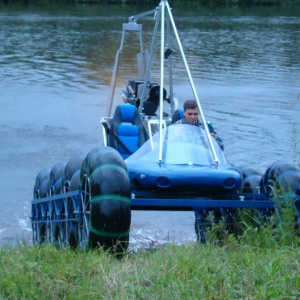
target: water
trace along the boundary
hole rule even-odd
[[[39,8],[34,6],[19,7],[11,6],[0,6],[0,88],[0,146],[0,194],[0,244],[14,244],[22,237],[30,241],[31,235],[30,218],[30,205],[35,177],[41,169],[54,166],[57,162],[68,159],[77,154],[86,153],[102,143],[102,129],[99,122],[105,110],[115,53],[120,45],[122,23],[127,21],[129,16],[153,8],[128,6],[84,6]],[[299,154],[294,151],[295,139],[292,130],[299,130],[300,90],[300,11],[278,9],[209,9],[173,7],[173,13],[203,108],[208,120],[213,122],[224,142],[226,155],[231,162],[237,165],[251,164],[262,172],[273,162],[280,159],[291,161]],[[194,240],[193,212],[141,212],[133,211],[131,240],[133,246],[150,245],[167,241],[184,242]],[[184,67],[175,59],[178,55],[174,52],[176,96],[183,101],[193,96],[184,76]],[[127,80],[133,78],[136,71],[131,65],[135,48],[132,37],[125,41],[131,43],[130,51],[124,52],[123,66],[126,70],[118,83],[120,90],[125,87]],[[148,19],[145,26],[144,42],[149,42],[153,21]]]

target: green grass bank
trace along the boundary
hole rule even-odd
[[[300,249],[296,247],[264,247],[233,243],[226,246],[218,246],[210,244],[202,245],[194,244],[179,246],[169,245],[159,249],[143,253],[127,254],[122,260],[118,260],[103,251],[88,252],[67,250],[59,250],[50,246],[34,248],[26,246],[19,246],[15,249],[1,249],[0,254],[0,299],[181,299],[300,299]]]
[[[66,249],[61,250],[47,244],[37,247],[33,247],[20,242],[16,248],[4,247],[0,250],[0,299],[150,299],[289,299],[300,299],[300,258],[299,237],[289,208],[281,214],[283,220],[279,221],[274,214],[269,223],[261,223],[258,218],[251,216],[248,222],[243,219],[240,224],[241,231],[235,235],[229,234],[222,223],[213,225],[208,231],[206,244],[191,243],[186,245],[175,245],[171,243],[159,248],[149,249],[137,252],[127,251],[121,259],[100,249],[93,251],[89,251]]]

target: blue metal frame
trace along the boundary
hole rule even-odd
[[[85,240],[89,235],[90,230],[89,225],[89,217],[86,225],[83,219],[89,216],[90,210],[82,211],[90,206],[88,205],[83,209],[83,193],[82,189],[57,195],[39,199],[32,199],[32,225],[33,239],[34,243],[41,243],[47,239],[50,243],[55,243],[61,247],[65,244],[69,244],[68,237],[70,230],[76,230],[78,237],[78,245],[83,249],[87,249],[87,241]],[[242,194],[237,200],[227,199],[218,200],[205,198],[164,198],[137,198],[131,197],[131,210],[140,210],[177,211],[206,211],[218,209],[222,212],[225,209],[257,209],[263,212],[273,211],[281,220],[280,211],[273,199],[264,194]],[[293,205],[295,212],[295,224],[300,229],[300,211],[299,204],[300,196],[293,194],[287,196],[295,198]],[[72,207],[77,209],[68,215],[68,208],[72,200]],[[43,209],[42,218],[39,218],[39,209]],[[57,229],[60,236],[55,238],[55,230]],[[41,230],[45,230],[45,239],[41,234]],[[199,223],[200,226],[207,226],[209,223]],[[60,210],[64,206],[64,214]],[[70,218],[70,215],[76,216]]]
[[[268,198],[266,194],[256,194],[249,193],[240,195],[240,199],[227,199],[217,200],[200,197],[192,199],[188,198],[131,198],[131,210],[169,210],[188,211],[186,210],[194,211],[203,208],[258,208],[274,208],[275,204],[272,198]],[[33,218],[32,222],[44,222],[52,220],[55,221],[79,221],[82,216],[82,211],[80,210],[81,196],[82,191],[79,190],[74,191],[39,199],[32,199],[32,205],[48,203],[54,203],[54,205],[61,204],[67,207],[67,203],[72,199],[78,209],[75,214],[79,217],[69,219],[68,216],[59,219],[55,218],[50,218],[38,221]],[[300,196],[292,195],[295,199],[295,201],[300,201]]]
[[[203,198],[196,198],[192,199],[184,198],[131,198],[131,210],[173,210],[184,211],[188,210],[193,211],[202,208],[274,208],[274,201],[266,196],[265,194],[246,194],[241,196],[242,199],[246,195],[247,199],[230,200],[230,199],[219,200]],[[58,203],[65,205],[66,207],[70,197],[77,204],[78,209],[77,213],[78,217],[71,219],[67,217],[59,219],[52,219],[54,221],[79,221],[82,215],[82,211],[80,210],[81,194],[81,190],[78,190],[45,198],[31,200],[33,205],[53,202],[55,206]],[[32,222],[45,222],[51,220],[51,218],[39,221],[33,219]]]
[[[131,199],[131,208],[134,210],[173,210],[194,211],[198,210],[202,208],[273,208],[275,203],[271,200],[228,200],[188,199]]]

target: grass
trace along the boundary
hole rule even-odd
[[[121,259],[102,250],[88,251],[65,249],[61,250],[48,243],[38,247],[32,247],[21,241],[16,247],[4,247],[0,249],[0,299],[130,299],[300,299],[300,240],[294,217],[294,199],[287,197],[282,200],[280,187],[274,193],[278,214],[258,211],[244,210],[237,216],[239,220],[239,231],[230,233],[222,221],[213,225],[207,230],[206,244],[193,243],[182,245],[168,244],[164,246],[131,253],[127,252]]]
[[[252,216],[252,225],[240,219],[244,230],[240,235],[225,234],[221,236],[217,233],[226,231],[223,222],[212,227],[207,234],[207,244],[192,243],[185,245],[179,245],[169,244],[160,248],[134,253],[126,253],[122,259],[118,259],[102,250],[92,251],[86,251],[66,249],[60,250],[48,244],[35,248],[22,243],[14,248],[5,247],[0,250],[0,299],[300,299],[300,257],[299,238],[296,231],[291,218],[284,219],[284,213],[280,223],[275,216],[271,216],[270,221],[262,223],[260,219]],[[292,208],[284,206],[279,208],[287,210]]]
[[[88,252],[67,250],[59,250],[51,246],[35,248],[24,246],[19,246],[15,249],[1,249],[0,294],[1,299],[300,299],[300,251],[298,247],[260,247],[237,243],[222,247],[210,244],[202,245],[193,243],[181,246],[171,245],[152,251],[127,255],[122,260],[118,260],[101,251]]]

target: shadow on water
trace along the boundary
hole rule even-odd
[[[0,204],[0,244],[13,243],[23,232],[30,238],[30,204],[35,176],[42,169],[53,166],[58,162],[88,151],[102,143],[99,121],[105,110],[115,53],[120,45],[122,23],[127,21],[129,16],[153,8],[138,6],[115,6],[80,5],[64,6],[6,5],[0,4],[0,63],[1,67],[0,78],[1,93],[0,128],[1,199]],[[300,63],[298,58],[300,46],[300,29],[299,11],[279,8],[226,8],[218,9],[189,6],[184,9],[174,4],[173,13],[191,70],[207,119],[213,122],[224,142],[226,155],[231,162],[237,165],[251,164],[262,171],[273,162],[280,159],[293,160],[292,134],[293,128],[299,128]],[[194,239],[193,212],[133,212],[133,245],[154,240],[184,242]],[[135,78],[136,68],[132,64],[136,50],[133,37],[129,37],[126,41],[131,45],[129,51],[124,51],[119,88],[116,101],[121,99],[120,94],[129,79]],[[183,78],[184,67],[177,62],[178,51],[174,51],[176,95],[182,101],[192,97],[191,89]],[[144,26],[144,42],[149,43],[152,33],[153,20],[148,18]],[[157,81],[157,72],[153,70],[153,79]]]

